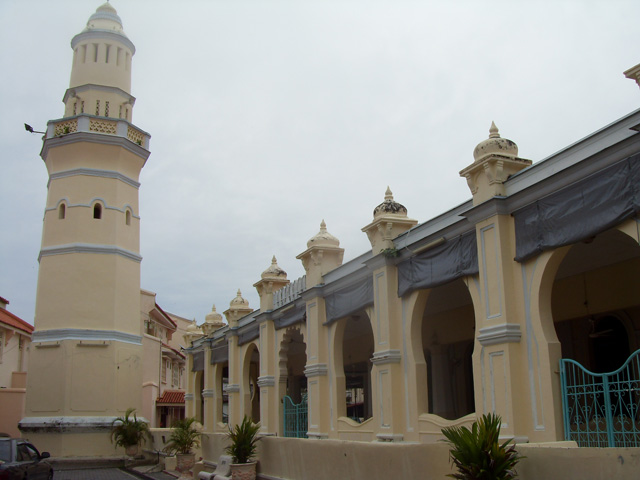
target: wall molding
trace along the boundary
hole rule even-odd
[[[376,352],[375,351],[371,360],[374,365],[381,365],[393,363],[400,363],[402,359],[402,355],[400,350],[392,349],[387,350]]]
[[[68,340],[93,341],[98,341],[103,342],[108,341],[112,341],[137,345],[142,345],[142,336],[117,331],[109,330],[75,329],[70,328],[68,329],[58,329],[39,331],[37,330],[32,333],[32,343],[43,342],[58,342]]]
[[[49,188],[52,180],[76,176],[89,176],[114,179],[121,181],[139,190],[140,183],[116,171],[98,169],[82,168],[77,168],[58,172],[51,174],[48,181],[47,188]]]
[[[57,255],[79,253],[101,254],[118,255],[138,263],[142,262],[142,256],[134,252],[112,245],[104,245],[77,243],[75,243],[42,248],[37,259],[39,263],[43,257]]]
[[[319,376],[326,376],[328,373],[328,368],[327,364],[321,363],[318,363],[305,366],[304,373],[307,378]]]
[[[486,346],[507,343],[519,343],[521,339],[521,330],[520,325],[508,323],[498,325],[479,329],[478,340],[482,346]]]

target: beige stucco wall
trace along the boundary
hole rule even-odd
[[[27,335],[3,328],[0,323],[0,341],[3,342],[0,359],[0,388],[6,388],[15,387],[14,372],[26,372],[28,367],[28,361],[30,346],[30,340]],[[20,348],[20,337],[22,340],[22,348]]]
[[[8,434],[14,437],[20,437],[20,432],[18,428],[18,423],[24,415],[26,388],[0,388],[0,432]]]
[[[365,442],[350,442],[335,440],[306,440],[271,437],[265,437],[259,442],[258,471],[264,478],[294,480],[359,479],[382,480],[397,478],[441,479],[453,471],[449,461],[449,447],[444,443],[424,444]],[[640,468],[640,449],[591,449],[544,445],[522,445],[517,446],[519,452],[527,457],[521,461],[516,469],[521,480],[557,479],[562,480],[570,479],[603,480],[612,478],[621,479],[635,479]],[[203,438],[203,456],[215,463],[223,452],[226,441],[224,435],[206,434]]]

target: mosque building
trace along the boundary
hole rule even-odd
[[[340,472],[351,471],[349,478],[374,478],[372,471],[392,474],[397,465],[380,454],[382,448],[417,475],[425,465],[449,465],[428,452],[442,452],[441,431],[445,426],[471,425],[482,413],[495,412],[502,417],[502,435],[521,444],[573,446],[566,459],[580,458],[577,446],[640,447],[640,361],[636,352],[640,347],[640,110],[635,111],[535,164],[491,123],[489,134],[459,166],[472,198],[425,222],[415,221],[390,188],[360,229],[369,239],[372,248],[344,264],[344,251],[324,220],[298,256],[307,274],[290,280],[274,258],[254,284],[261,302],[254,310],[239,291],[221,317],[214,306],[202,325],[186,327],[186,415],[196,417],[204,427],[202,451],[205,463],[218,461],[227,428],[248,416],[261,425],[261,466],[263,478],[299,478],[303,468],[316,469],[303,478],[343,478]],[[49,122],[41,154],[49,173],[25,418],[20,429],[42,448],[63,456],[72,451],[95,455],[113,453],[105,429],[130,406],[141,410],[144,356],[140,318],[139,174],[149,155],[149,134],[132,124],[131,61],[135,51],[114,8],[107,2],[92,15],[84,31],[72,38],[73,65],[63,118]],[[640,84],[640,64],[624,73]]]

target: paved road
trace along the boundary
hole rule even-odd
[[[58,470],[54,471],[54,480],[133,480],[131,479],[139,480],[142,478],[117,468],[85,468],[87,469],[69,470]]]

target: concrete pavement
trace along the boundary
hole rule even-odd
[[[54,470],[54,480],[133,480],[147,479],[158,480],[176,480],[175,476],[162,472],[153,472],[145,473],[130,471],[122,468],[110,467],[105,468],[84,468],[74,469]]]
[[[62,470],[54,471],[54,479],[57,480],[139,480],[141,477],[132,474],[118,468],[83,468],[85,469],[71,470]]]

